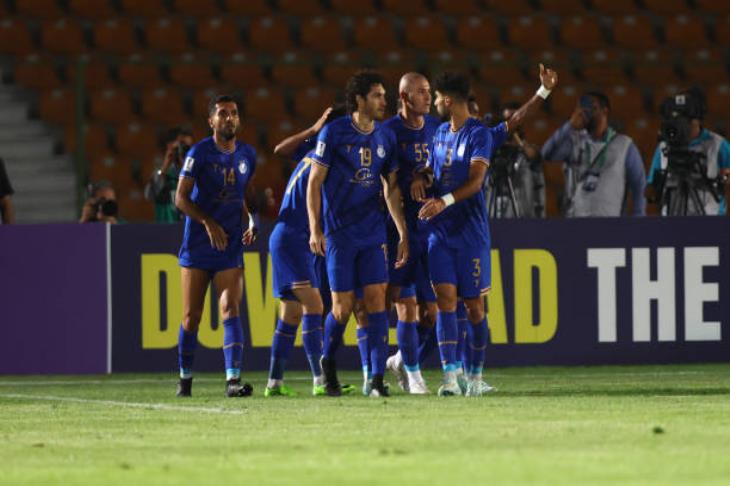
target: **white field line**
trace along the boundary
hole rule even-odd
[[[241,410],[207,407],[181,406],[158,403],[147,403],[89,399],[74,397],[50,396],[41,396],[29,394],[0,394],[0,397],[5,398],[33,401],[54,401],[97,405],[109,407],[134,408],[150,410],[172,411],[202,413],[226,414],[241,415],[246,412]]]
[[[159,379],[117,379],[111,378],[100,380],[34,380],[30,379],[24,380],[18,380],[0,381],[0,387],[29,386],[67,386],[90,385],[125,385],[148,384],[173,385],[178,381],[176,376],[172,375],[169,379],[165,378]],[[693,370],[678,371],[666,370],[668,371],[604,373],[578,373],[566,375],[565,378],[608,378],[619,377],[623,378],[689,376],[707,375],[715,373],[700,370],[692,371]],[[485,370],[485,376],[491,378],[508,379],[512,378],[551,379],[554,375],[549,373],[539,374],[509,374]],[[223,383],[223,379],[195,377],[195,383],[211,383],[218,382]],[[285,381],[304,382],[311,381],[311,377],[288,377]]]

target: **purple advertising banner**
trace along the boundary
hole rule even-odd
[[[37,225],[0,226],[0,327],[3,336],[0,340],[0,374],[70,374],[103,373],[108,371],[107,320],[107,271],[106,224]]]
[[[499,220],[491,222],[492,242],[492,289],[487,300],[490,340],[487,358],[488,366],[730,362],[730,218],[705,218],[649,218],[550,220]],[[177,332],[181,316],[180,273],[176,257],[182,230],[177,226],[112,226],[113,371],[173,371],[176,366]],[[271,262],[266,250],[268,227],[254,247],[246,249],[241,319],[246,337],[245,369],[266,370],[278,303],[271,296]],[[206,299],[195,366],[198,370],[222,370],[222,331],[214,299]],[[354,329],[350,324],[338,360],[343,368],[359,368]],[[291,369],[307,366],[301,349],[292,353]],[[390,344],[395,344],[393,329]]]

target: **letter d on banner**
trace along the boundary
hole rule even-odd
[[[538,249],[514,251],[515,325],[515,343],[543,343],[551,340],[557,329],[558,303],[557,268],[556,261],[552,254],[547,251]],[[540,314],[538,323],[534,323],[532,288],[533,290],[532,272],[533,268],[537,268],[539,275],[538,293]]]

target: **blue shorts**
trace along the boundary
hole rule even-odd
[[[409,256],[408,260],[404,266],[398,269],[395,268],[395,263],[397,256],[398,233],[393,236],[389,235],[388,255],[389,253],[389,282],[391,285],[401,287],[400,298],[406,298],[416,296],[419,301],[430,301],[432,302],[436,300],[430,281],[428,271],[428,242],[420,239],[415,239],[409,240]]]
[[[438,239],[430,239],[429,244],[428,257],[431,282],[435,285],[443,283],[454,284],[457,288],[458,296],[465,299],[477,298],[489,291],[491,283],[491,271],[490,250],[488,245],[459,248],[450,248]]]
[[[317,287],[318,281],[314,266],[314,256],[310,251],[307,235],[296,234],[288,230],[283,223],[277,223],[272,232],[269,239],[269,250],[272,259],[273,275],[273,293],[275,297],[286,300],[298,300],[291,290],[299,288]]]
[[[357,288],[373,284],[388,283],[388,269],[387,248],[386,244],[358,248],[342,245],[338,245],[329,238],[326,242],[326,252],[327,272],[331,289],[335,292],[346,292],[353,291]]]
[[[215,254],[208,252],[204,255],[196,255],[189,252],[181,252],[179,256],[179,263],[180,267],[199,269],[206,271],[212,275],[225,270],[236,268],[243,268],[243,249],[242,245],[234,245],[231,249],[230,245],[226,250]]]

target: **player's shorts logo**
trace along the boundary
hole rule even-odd
[[[246,160],[245,159],[241,161],[240,160],[238,169],[241,174],[246,174],[247,170]]]
[[[324,156],[326,145],[323,141],[318,141],[317,144],[315,154],[320,157]]]
[[[386,154],[383,145],[378,145],[377,151],[377,155],[381,158],[384,158]]]
[[[188,172],[192,170],[194,165],[195,160],[191,157],[187,157],[184,162],[183,171],[187,171]]]
[[[457,152],[458,157],[463,157],[465,152],[465,144],[461,144],[458,149]]]

